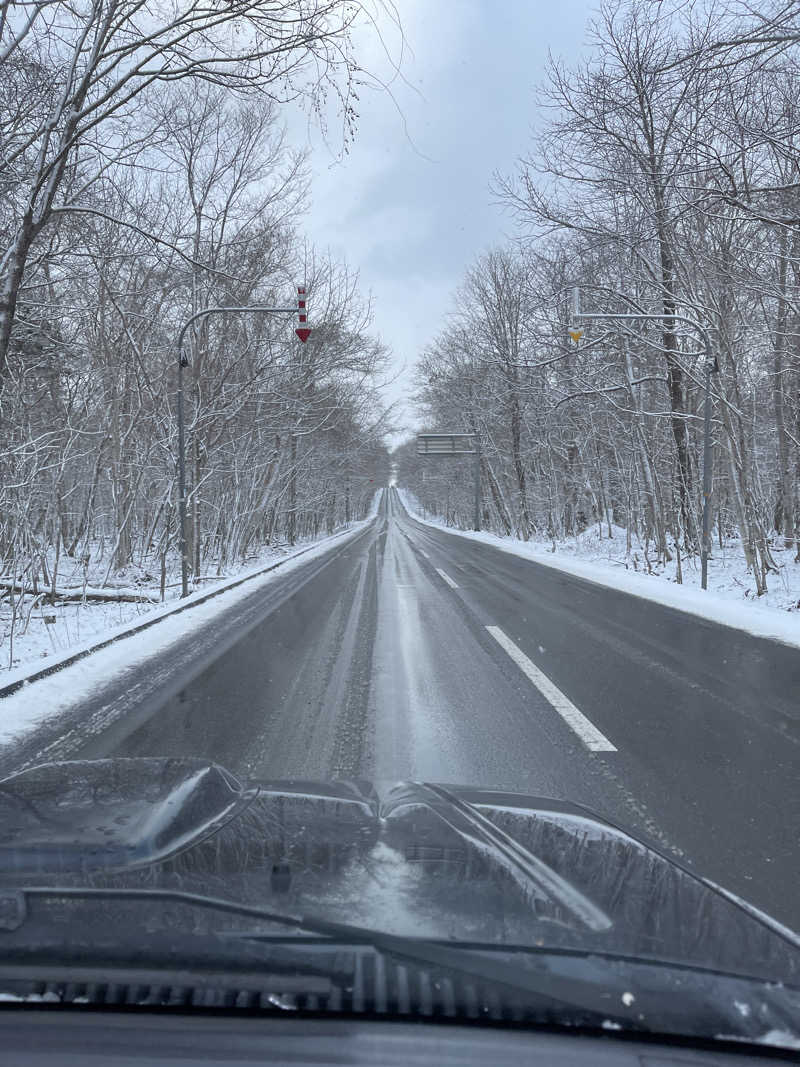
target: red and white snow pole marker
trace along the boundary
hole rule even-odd
[[[311,329],[307,324],[306,297],[306,287],[297,287],[298,300],[297,301],[299,326],[295,330],[296,335],[298,336],[301,342],[305,343],[311,333]]]

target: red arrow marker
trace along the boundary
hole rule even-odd
[[[294,330],[301,342],[306,343],[312,329],[306,325],[307,321],[306,302],[306,287],[297,287],[298,301],[297,299],[299,327]]]

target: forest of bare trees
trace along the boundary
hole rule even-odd
[[[387,356],[371,329],[369,305],[347,265],[317,252],[298,223],[308,192],[305,159],[287,143],[281,105],[294,100],[323,122],[335,115],[345,145],[355,129],[354,95],[361,77],[349,34],[362,6],[340,0],[263,0],[164,4],[147,0],[83,0],[70,4],[42,2],[0,5],[0,584],[0,597],[14,603],[11,626],[25,616],[19,595],[42,598],[60,587],[64,571],[108,590],[140,581],[175,589],[178,548],[175,398],[178,330],[193,313],[208,306],[291,305],[299,283],[307,286],[312,336],[304,346],[294,336],[292,317],[229,314],[201,320],[187,335],[186,405],[189,542],[193,574],[219,573],[274,543],[293,543],[364,516],[387,471],[383,416],[375,393]]]
[[[627,0],[602,4],[581,60],[570,65],[553,61],[515,174],[497,174],[494,190],[514,219],[519,237],[478,256],[455,297],[457,312],[424,354],[418,376],[418,396],[428,429],[477,432],[482,453],[483,523],[497,533],[556,541],[598,523],[621,526],[644,547],[648,562],[693,560],[699,551],[702,487],[703,344],[698,332],[668,316],[687,317],[708,330],[718,371],[712,378],[714,411],[713,539],[740,545],[759,595],[767,589],[779,553],[788,567],[800,560],[800,9],[796,3],[648,3]],[[472,523],[470,468],[418,458],[411,443],[397,453],[398,475],[429,511],[467,529]],[[650,321],[576,323],[571,318],[570,287],[580,286],[584,311],[652,314]],[[583,331],[576,344],[568,330]]]

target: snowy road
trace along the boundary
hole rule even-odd
[[[349,542],[297,569],[188,638],[179,654],[167,650],[132,684],[112,681],[50,738],[39,732],[22,753],[25,765],[39,760],[124,755],[190,755],[214,759],[239,775],[266,778],[356,776],[378,780],[411,778],[494,787],[578,801],[649,837],[693,868],[800,930],[800,652],[592,584],[487,546],[417,523],[405,512],[396,492],[386,492],[376,521]]]

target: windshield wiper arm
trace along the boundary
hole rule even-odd
[[[558,1006],[605,1019],[616,1019],[628,1027],[647,1030],[671,1015],[685,1019],[698,1004],[688,985],[685,989],[657,975],[663,968],[649,961],[640,964],[650,975],[639,982],[629,971],[620,973],[590,953],[580,959],[572,958],[572,965],[565,970],[566,958],[560,955],[554,961],[546,949],[531,947],[529,952],[543,959],[543,965],[535,971],[519,963],[492,958],[492,954],[471,946],[401,936],[374,929],[302,915],[292,915],[205,894],[162,888],[33,886],[0,892],[0,929],[13,930],[24,923],[26,898],[52,898],[86,900],[137,900],[176,903],[259,920],[323,937],[335,945],[342,943],[360,945],[419,966],[439,968],[484,984],[504,986],[510,991]],[[226,936],[252,942],[275,942],[275,936],[256,931],[232,932]],[[302,951],[306,940],[301,938],[290,946],[282,939],[281,948]],[[718,978],[739,981],[743,989],[754,980],[722,975]],[[17,901],[18,921],[10,923],[12,902]],[[325,973],[325,967],[317,964],[315,974]]]
[[[588,982],[547,972],[533,972],[516,964],[494,960],[474,950],[424,939],[408,938],[369,928],[302,915],[292,915],[209,895],[158,887],[140,888],[60,886],[24,886],[0,893],[0,927],[10,931],[22,925],[26,917],[26,900],[30,898],[55,898],[59,899],[155,901],[181,904],[264,921],[327,938],[334,942],[354,943],[421,965],[449,970],[479,981],[503,985],[512,990],[596,1013],[614,1014],[613,999],[606,983]],[[267,942],[274,939],[272,935],[248,931],[245,935],[230,934],[243,940]],[[16,921],[12,921],[12,904],[15,900],[17,905]],[[302,949],[302,938],[297,947]]]
[[[51,886],[24,886],[0,892],[0,929],[16,929],[24,923],[27,916],[26,901],[30,898],[48,898],[90,900],[137,900],[184,904],[239,916],[258,919],[275,924],[329,937],[353,938],[370,943],[372,931],[362,931],[360,927],[327,922],[310,917],[274,912],[259,906],[198,893],[156,887],[140,888],[111,887]]]

